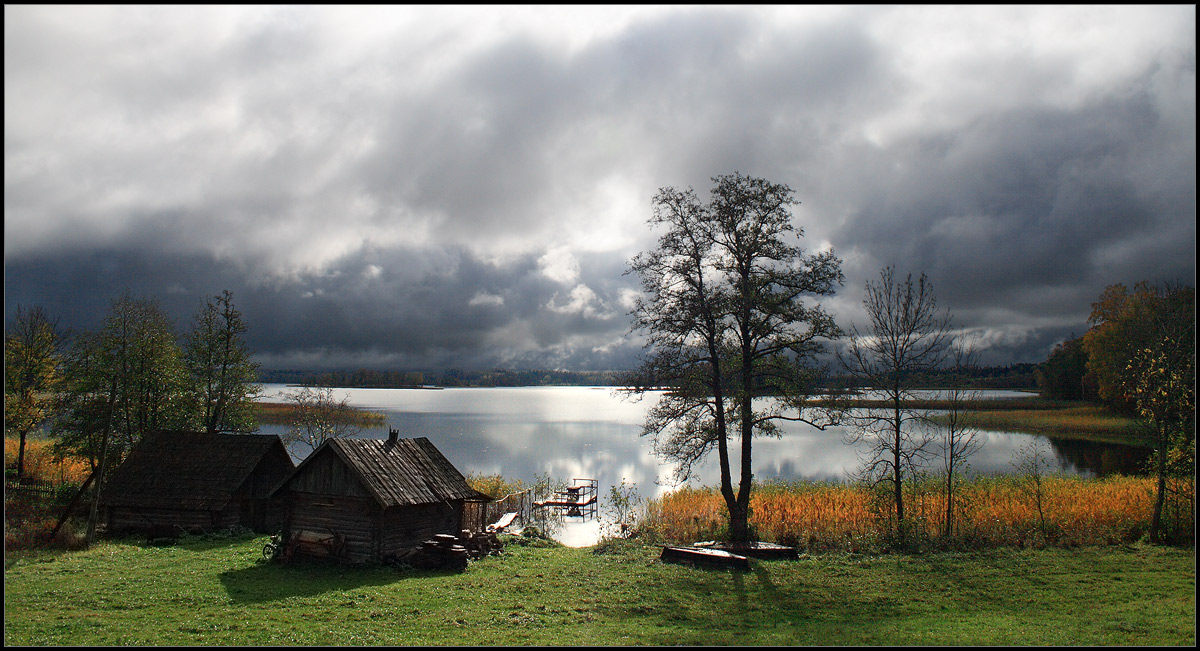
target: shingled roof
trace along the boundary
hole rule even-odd
[[[278,446],[290,466],[290,458],[278,436],[259,435],[217,434],[187,431],[160,431],[148,434],[137,443],[122,464],[111,473],[102,492],[101,503],[107,506],[213,510],[224,508],[273,446]]]
[[[464,477],[426,437],[378,439],[338,438],[328,440],[300,464],[292,476],[300,475],[308,463],[323,454],[336,454],[347,467],[356,474],[363,486],[383,508],[461,500],[480,500],[489,501],[493,498],[471,488]],[[276,491],[287,485],[286,480]]]

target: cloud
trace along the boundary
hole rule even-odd
[[[558,246],[553,248],[538,259],[539,271],[548,278],[558,283],[569,284],[578,279],[580,272],[579,263],[566,247]]]
[[[560,302],[557,292],[546,305],[550,311],[560,314],[569,314],[578,315],[585,318],[611,318],[613,315],[592,289],[583,284],[578,284],[570,291],[565,301]]]
[[[828,304],[841,323],[861,322],[862,285],[885,265],[929,274],[941,300],[966,328],[986,333],[996,360],[1036,361],[1048,341],[1085,328],[1090,305],[1108,283],[1195,277],[1195,7],[593,7],[589,8],[5,7],[5,311],[11,316],[17,303],[39,303],[81,328],[98,322],[110,299],[126,288],[161,298],[184,322],[202,295],[232,289],[252,319],[254,347],[271,364],[324,365],[616,364],[629,362],[639,345],[627,332],[637,279],[623,274],[627,260],[657,240],[644,224],[658,187],[693,187],[704,197],[714,175],[738,171],[791,185],[807,250],[831,248],[843,259],[847,285]]]

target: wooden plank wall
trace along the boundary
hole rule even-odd
[[[326,449],[319,458],[313,459],[304,467],[304,471],[295,475],[288,483],[288,488],[295,492],[317,494],[331,496],[341,496],[366,498],[370,496],[357,477],[337,456]]]
[[[371,499],[292,492],[288,518],[288,531],[309,530],[318,532],[339,534],[345,537],[343,560],[354,563],[375,562],[379,560],[377,537],[378,508]]]
[[[195,510],[150,508],[109,507],[107,521],[107,535],[128,535],[147,532],[151,529],[176,528],[181,531],[196,532],[212,531],[221,528],[226,528],[231,525],[220,526],[224,520],[218,512]]]
[[[420,546],[422,542],[432,539],[434,535],[440,533],[458,535],[461,529],[461,503],[450,505],[440,503],[423,505],[389,508],[382,514],[380,520],[381,542],[380,550],[381,558],[385,559],[412,548]]]

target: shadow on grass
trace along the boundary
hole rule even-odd
[[[654,591],[658,598],[610,610],[612,617],[638,623],[638,627],[671,627],[676,637],[669,643],[680,644],[746,643],[825,644],[833,643],[819,632],[829,627],[872,627],[871,622],[888,622],[898,613],[898,604],[890,598],[879,599],[863,594],[838,574],[855,572],[851,568],[831,570],[826,564],[784,560],[752,560],[749,572],[671,564],[662,564],[661,589]],[[738,636],[751,630],[763,635],[750,643]]]
[[[218,576],[229,597],[236,603],[248,604],[281,600],[293,597],[311,597],[333,591],[351,590],[363,587],[384,585],[404,580],[458,573],[451,571],[425,571],[403,570],[385,566],[350,566],[321,561],[297,562],[285,565],[277,562],[258,561],[252,566],[224,572]]]

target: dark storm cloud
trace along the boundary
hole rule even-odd
[[[136,297],[155,298],[182,332],[205,298],[229,289],[250,327],[246,342],[269,368],[418,368],[510,366],[514,364],[599,370],[627,365],[635,348],[625,342],[604,351],[592,346],[566,347],[575,337],[612,336],[612,330],[627,327],[624,311],[596,297],[584,304],[572,304],[571,287],[547,278],[533,259],[523,258],[501,266],[481,261],[465,250],[374,250],[347,257],[319,276],[306,277],[303,281],[271,284],[248,282],[238,271],[205,258],[164,255],[144,250],[108,250],[6,261],[6,305],[39,304],[61,319],[63,325],[77,329],[97,329],[112,300],[125,291]]]
[[[845,259],[846,285],[830,305],[841,322],[861,321],[862,284],[886,264],[928,275],[963,328],[986,339],[994,362],[1039,361],[1058,339],[1084,330],[1090,304],[1109,283],[1195,276],[1195,61],[1194,8],[589,8],[431,9],[241,8],[6,8],[5,318],[20,304],[38,303],[72,323],[94,324],[121,290],[159,297],[183,326],[204,295],[230,289],[252,323],[252,346],[269,365],[406,367],[514,365],[598,368],[627,365],[638,349],[626,316],[635,279],[622,275],[627,258],[655,243],[645,226],[654,192],[661,186],[692,187],[707,196],[711,176],[737,171],[792,185],[807,250],[831,247]]]
[[[1172,121],[1149,91],[1153,67],[1131,86],[1075,109],[1021,109],[988,114],[959,129],[900,143],[884,151],[869,152],[874,179],[856,212],[832,238],[855,246],[870,255],[848,274],[861,277],[884,264],[931,275],[944,304],[953,306],[965,327],[995,325],[1002,309],[1030,316],[1026,323],[1083,331],[1086,308],[1108,284],[1146,279],[1192,279],[1195,273],[1195,190],[1194,125]]]

